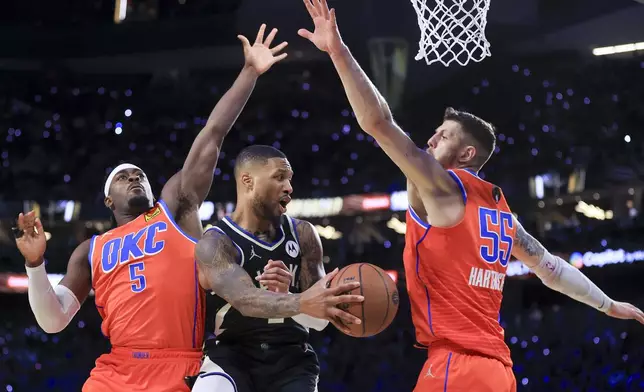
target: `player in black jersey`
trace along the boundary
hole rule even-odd
[[[206,343],[206,359],[192,391],[201,392],[316,392],[319,367],[317,357],[308,342],[308,327],[322,330],[330,320],[338,329],[347,329],[343,324],[360,323],[359,319],[339,309],[336,304],[363,301],[362,296],[342,295],[358,285],[348,284],[332,289],[326,287],[338,269],[325,276],[322,260],[322,244],[314,227],[308,222],[291,218],[285,214],[292,190],[290,183],[293,173],[287,158],[281,151],[269,146],[254,145],[244,149],[237,157],[235,167],[238,200],[235,211],[206,232],[197,245],[196,254],[200,267],[200,280],[203,287],[213,290],[212,302],[214,313],[208,308],[209,318],[214,320],[215,337]]]

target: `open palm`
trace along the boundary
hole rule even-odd
[[[278,31],[275,27],[264,40],[264,36],[266,25],[262,24],[258,32],[255,42],[251,45],[247,38],[242,35],[238,35],[238,39],[242,42],[245,60],[245,65],[254,68],[257,73],[261,75],[270,69],[272,65],[287,57],[287,53],[277,54],[289,44],[285,41],[271,49],[270,46]]]
[[[298,34],[312,42],[320,50],[330,53],[336,52],[341,48],[343,44],[338,28],[334,9],[329,9],[326,0],[304,0],[304,3],[313,21],[315,29],[311,32],[305,29],[299,29]]]

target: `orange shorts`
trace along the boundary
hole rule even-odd
[[[91,371],[89,379],[85,383],[82,389],[83,392],[141,391],[152,392],[189,392],[189,387],[185,384],[184,377],[198,374],[203,356],[201,350],[190,351],[164,350],[138,350],[122,348],[113,348],[110,353],[101,355],[97,360],[95,368]]]
[[[436,348],[430,348],[428,358],[419,376],[414,392],[515,392],[516,388],[516,381],[511,367],[506,366],[501,362],[495,359],[485,357],[454,352],[445,346]]]

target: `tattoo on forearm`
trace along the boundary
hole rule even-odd
[[[300,313],[300,305],[299,296],[294,295],[274,293],[256,287],[248,273],[237,264],[238,253],[232,242],[223,234],[214,231],[206,233],[196,246],[196,255],[200,268],[212,290],[245,316],[261,318],[280,318],[291,317]]]
[[[304,292],[318,281],[323,278],[325,274],[323,264],[323,250],[320,238],[315,228],[309,222],[296,220],[297,227],[296,228],[298,234],[302,255],[300,282],[300,289]]]
[[[518,227],[517,228],[514,240],[514,246],[519,248],[529,256],[534,257],[541,257],[545,254],[545,249],[542,244],[533,237],[516,221]]]

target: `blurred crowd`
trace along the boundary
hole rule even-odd
[[[4,74],[0,88],[0,103],[3,115],[0,121],[0,157],[2,189],[1,199],[59,199],[101,202],[101,185],[107,172],[122,160],[133,160],[151,173],[152,185],[158,191],[168,177],[179,169],[196,134],[204,124],[213,106],[233,82],[235,74],[196,74],[161,77],[144,76],[86,77],[53,71],[47,74]],[[556,63],[526,60],[521,65],[500,61],[475,65],[471,71],[435,90],[409,100],[396,111],[396,120],[422,146],[440,123],[447,104],[473,112],[497,125],[498,139],[496,154],[483,171],[482,176],[501,185],[510,201],[526,199],[529,175],[580,167],[587,168],[586,186],[595,189],[607,188],[619,182],[638,181],[643,173],[641,159],[643,141],[638,131],[644,122],[644,58],[597,61],[587,65],[578,60]],[[295,170],[294,185],[295,197],[313,197],[366,192],[385,192],[404,188],[403,178],[371,139],[359,129],[333,69],[327,63],[306,68],[299,66],[279,66],[261,78],[247,107],[226,140],[210,199],[224,201],[234,200],[234,187],[230,185],[235,154],[248,144],[259,143],[274,145],[287,153]]]

